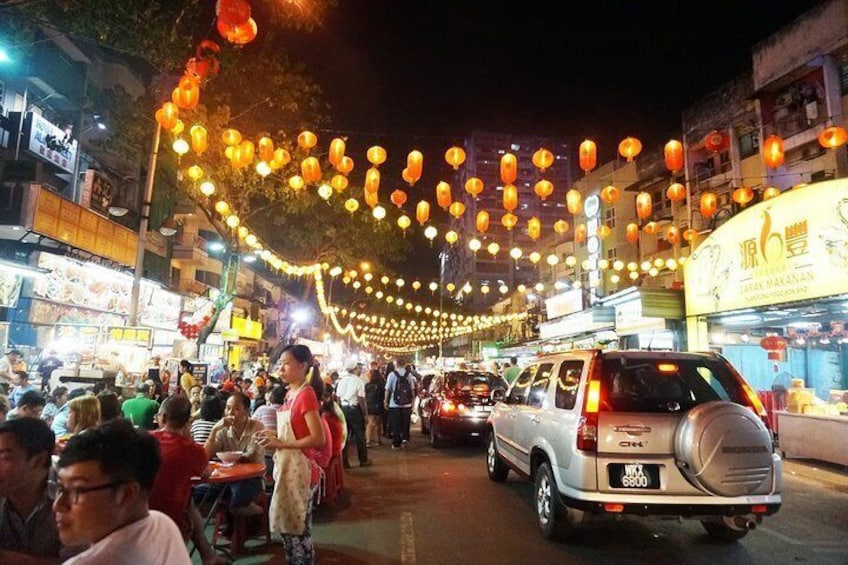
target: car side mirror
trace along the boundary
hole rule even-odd
[[[500,388],[495,388],[490,395],[491,401],[494,403],[500,402],[504,400],[506,392]]]

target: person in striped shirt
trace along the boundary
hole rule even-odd
[[[214,396],[208,397],[202,402],[200,410],[200,416],[191,425],[190,433],[193,440],[199,444],[204,445],[214,426],[224,415],[224,406],[220,399]]]

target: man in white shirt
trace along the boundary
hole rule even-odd
[[[165,564],[190,565],[191,561],[177,525],[163,513],[149,510],[148,497],[160,464],[160,456],[155,439],[147,432],[135,430],[129,422],[121,419],[86,431],[71,438],[62,452],[58,462],[58,478],[51,486],[56,523],[63,545],[91,543],[89,549],[65,562],[74,565],[152,565]]]
[[[14,370],[23,358],[21,352],[13,349],[9,351],[2,357],[0,357],[0,384],[6,389],[1,391],[7,395],[14,380]]]
[[[371,462],[368,458],[365,434],[365,417],[367,413],[365,390],[365,382],[359,377],[363,366],[355,358],[347,362],[344,370],[336,384],[336,395],[342,408],[346,421],[348,433],[348,440],[343,451],[343,464],[345,468],[349,468],[348,447],[353,440],[356,444],[358,459],[361,467],[370,466]]]

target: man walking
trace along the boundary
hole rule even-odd
[[[410,429],[411,417],[417,383],[409,368],[407,360],[403,358],[398,358],[395,370],[388,374],[387,379],[384,404],[388,411],[389,428],[392,435],[392,449],[396,450],[407,444],[410,438]]]
[[[505,370],[503,375],[508,384],[512,384],[520,374],[521,370],[517,362],[517,357],[513,356],[510,359],[510,363],[509,367]]]
[[[372,463],[368,460],[365,433],[365,419],[367,412],[365,393],[365,385],[360,376],[362,364],[353,359],[346,363],[345,370],[336,384],[336,394],[342,407],[347,425],[348,439],[343,451],[343,463],[345,468],[349,468],[348,447],[352,441],[356,444],[358,459],[361,467],[368,466]]]

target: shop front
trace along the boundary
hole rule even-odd
[[[604,347],[615,341],[614,327],[615,321],[615,313],[613,308],[609,307],[596,306],[590,309],[578,311],[550,321],[539,324],[539,340],[535,345],[539,354],[545,354],[576,349],[587,349],[597,347]]]
[[[676,350],[685,350],[686,340],[684,319],[685,315],[684,295],[682,290],[659,288],[642,288],[634,286],[600,299],[599,304],[604,307],[613,308],[615,312],[615,331],[618,349]]]
[[[229,344],[227,362],[230,367],[234,367],[238,370],[243,370],[253,363],[259,362],[261,351],[263,328],[262,323],[243,316],[233,315],[230,329],[224,333],[224,340]]]
[[[713,350],[722,353],[767,400],[777,399],[772,418],[786,456],[811,457],[833,460],[837,453],[845,456],[844,438],[848,435],[848,333],[844,330],[848,319],[848,180],[833,180],[797,188],[738,213],[710,234],[698,247],[684,266],[688,349],[693,350]],[[819,438],[821,451],[811,455],[812,438]],[[810,433],[827,429],[827,434]],[[831,426],[840,428],[836,434]]]

